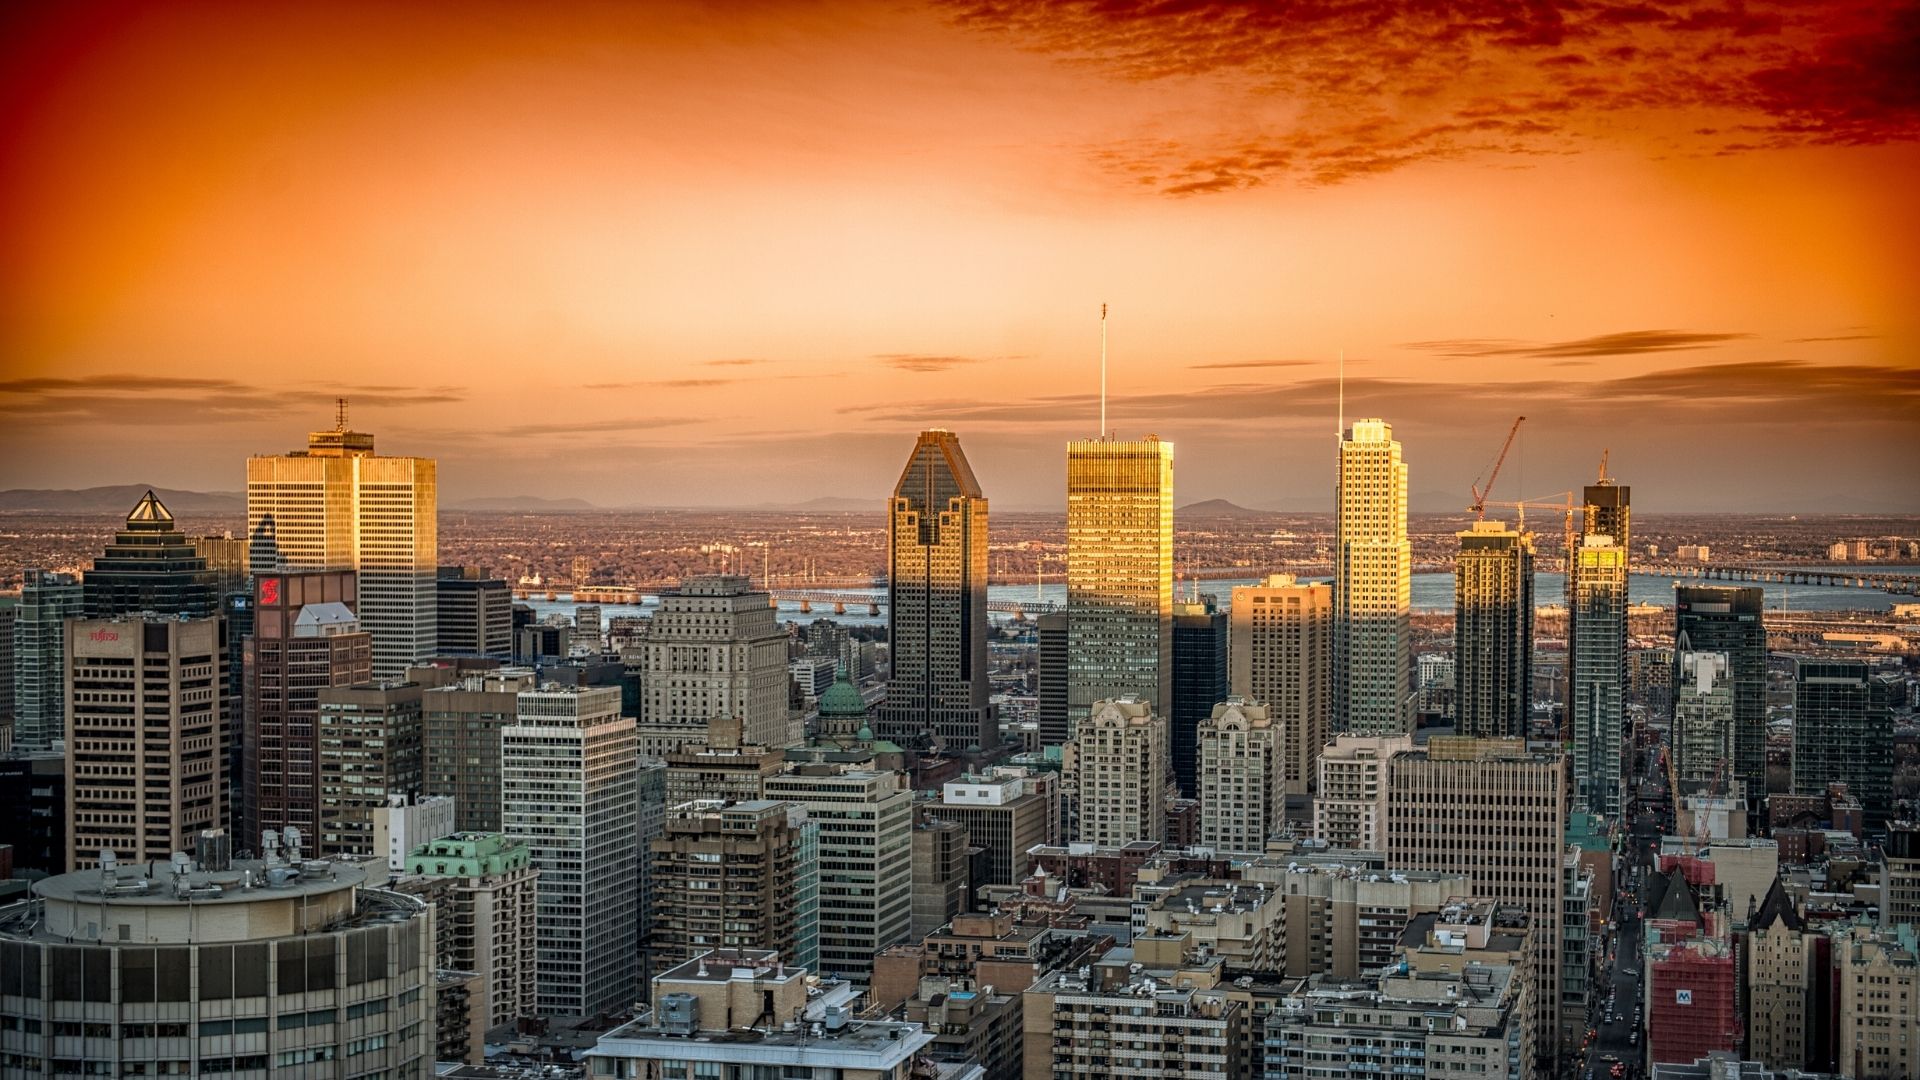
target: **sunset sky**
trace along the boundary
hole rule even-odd
[[[1646,510],[1920,510],[1920,4],[1616,2],[1013,3],[946,4],[19,4],[0,17],[0,488],[132,483],[238,491],[247,454],[296,448],[343,394],[383,452],[439,457],[442,504],[483,495],[580,496],[603,505],[736,505],[884,495],[923,426],[955,429],[996,508],[1062,506],[1065,439],[1096,433],[1100,304],[1110,304],[1110,409],[1116,431],[1175,440],[1177,498],[1303,509],[1330,503],[1338,357],[1346,352],[1346,416],[1387,418],[1406,447],[1416,504],[1463,502],[1516,414],[1529,417],[1500,494],[1547,495],[1591,479],[1602,449]]]

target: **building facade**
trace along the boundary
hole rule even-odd
[[[643,654],[641,734],[642,748],[651,756],[662,757],[702,738],[714,717],[739,717],[745,742],[784,749],[801,741],[788,710],[787,638],[764,591],[754,590],[745,576],[708,575],[687,578],[675,594],[663,596],[639,651]]]
[[[1283,759],[1285,750],[1283,729],[1271,719],[1266,707],[1236,697],[1217,704],[1198,730],[1198,796],[1201,806],[1201,844],[1217,851],[1256,854],[1264,850],[1267,838],[1281,830],[1286,802]]]
[[[1174,781],[1183,797],[1194,798],[1196,791],[1197,738],[1200,727],[1228,695],[1228,613],[1216,610],[1211,596],[1203,602],[1177,603],[1173,606],[1172,708],[1169,716],[1170,762]]]
[[[486,576],[478,567],[439,567],[436,579],[437,642],[436,655],[446,657],[481,657],[508,662],[512,655],[512,593],[506,580]]]
[[[437,471],[434,459],[375,455],[372,435],[348,430],[343,406],[336,430],[310,433],[306,450],[248,459],[248,499],[249,569],[254,576],[319,571],[356,570],[356,609],[374,641],[374,672],[384,678],[401,678],[407,666],[433,655],[437,648]]]
[[[423,687],[420,683],[397,681],[320,689],[317,698],[317,729],[319,801],[317,848],[324,855],[388,855],[375,835],[375,813],[396,798],[409,801],[424,790],[422,710]]]
[[[535,1015],[538,899],[537,876],[528,847],[497,833],[455,833],[415,847],[406,857],[406,874],[449,881],[446,898],[436,906],[436,920],[450,923],[439,936],[449,943],[444,965],[456,970],[482,975],[480,1009],[487,1027],[513,1023],[521,1017]]]
[[[797,804],[757,799],[728,805],[713,801],[685,803],[667,809],[662,833],[650,841],[653,920],[650,947],[655,961],[672,966],[716,949],[770,950],[799,966],[810,967],[817,961],[819,929],[819,828]]]
[[[360,627],[353,607],[358,591],[353,572],[261,575],[255,582],[254,632],[243,651],[245,690],[240,787],[243,801],[240,817],[242,842],[249,845],[264,830],[295,826],[311,837],[318,834],[319,815],[318,699],[321,688],[361,685],[372,679],[372,637]]]
[[[14,609],[13,638],[13,747],[26,752],[52,750],[63,737],[65,728],[65,620],[84,615],[84,592],[80,580],[72,575],[28,568],[24,573],[21,599]]]
[[[1059,746],[1070,739],[1069,710],[1069,617],[1064,611],[1041,614],[1035,621],[1036,651],[1037,655],[1036,692],[1040,742],[1048,746]]]
[[[1229,693],[1263,705],[1284,738],[1282,761],[1286,793],[1294,795],[1308,794],[1317,781],[1317,761],[1328,734],[1333,601],[1331,585],[1298,583],[1292,575],[1273,575],[1257,586],[1236,586],[1232,591],[1230,615]]]
[[[1412,736],[1345,736],[1338,736],[1324,748],[1319,759],[1319,787],[1313,804],[1315,837],[1334,848],[1368,851],[1385,851],[1388,795],[1388,766],[1395,755],[1413,750]]]
[[[1533,550],[1532,534],[1518,532],[1497,521],[1475,521],[1470,529],[1460,533],[1455,579],[1455,712],[1457,733],[1470,737],[1523,738],[1529,733],[1534,605]]]
[[[0,914],[0,1022],[8,1049],[0,1068],[3,1077],[170,1075],[265,1080],[376,1076],[426,1080],[434,1075],[435,1002],[432,912],[415,898],[364,886],[366,874],[352,865],[296,866],[248,861],[209,871],[161,862],[65,874],[34,883],[34,899]]]
[[[228,818],[226,760],[230,715],[227,699],[227,627],[220,616],[193,619],[134,616],[100,620],[76,620],[66,623],[66,698],[70,703],[66,744],[68,837],[67,868],[77,870],[96,866],[104,850],[129,863],[168,860],[174,852],[194,852],[201,831],[226,828]]]
[[[1625,701],[1626,662],[1627,550],[1615,544],[1610,536],[1589,533],[1574,555],[1569,612],[1572,620],[1569,647],[1571,680],[1570,721],[1576,807],[1608,821],[1619,821],[1624,813]]]
[[[1766,791],[1766,675],[1767,647],[1763,616],[1763,590],[1756,586],[1679,586],[1675,586],[1676,621],[1675,650],[1677,657],[1688,651],[1726,653],[1733,711],[1731,778],[1756,814],[1764,804]],[[1677,671],[1675,686],[1681,681]]]
[[[638,989],[637,954],[639,851],[637,832],[637,749],[632,720],[620,718],[618,688],[549,686],[519,694],[516,722],[501,729],[502,833],[527,846],[533,866],[539,871],[536,1012],[544,1015],[589,1016],[630,1006]]]
[[[1390,425],[1381,419],[1357,420],[1342,436],[1336,480],[1335,561],[1332,669],[1334,731],[1339,733],[1389,735],[1410,731],[1411,603],[1411,548],[1406,529],[1408,469]]]
[[[1069,780],[1075,800],[1079,842],[1118,847],[1132,841],[1164,840],[1166,822],[1164,808],[1168,745],[1167,720],[1146,701],[1133,696],[1095,703],[1089,715],[1077,725]]]
[[[800,805],[819,829],[819,970],[865,985],[871,978],[875,954],[885,947],[907,939],[911,931],[913,889],[912,858],[913,797],[896,773],[803,764],[767,783],[767,798]]]
[[[1674,689],[1674,715],[1671,734],[1671,768],[1676,782],[1703,787],[1716,784],[1732,776],[1737,752],[1737,715],[1734,684],[1728,673],[1729,659],[1725,652],[1680,652],[1677,679]]]
[[[892,665],[885,697],[876,717],[875,734],[905,746],[939,746],[954,749],[995,746],[1000,742],[994,708],[989,701],[987,636],[988,503],[953,432],[932,430],[921,433],[889,502],[888,640]]]
[[[128,515],[125,525],[84,575],[83,587],[86,616],[93,619],[107,619],[117,615],[144,613],[205,617],[218,613],[214,574],[160,500],[149,489]]]
[[[1096,702],[1124,696],[1138,697],[1159,717],[1169,717],[1172,703],[1173,444],[1150,435],[1140,441],[1118,441],[1106,438],[1070,441],[1067,456],[1068,722],[1072,730],[1088,716]]]
[[[1893,802],[1894,725],[1889,699],[1890,683],[1875,678],[1873,670],[1863,660],[1798,658],[1795,663],[1795,699],[1792,792],[1803,795],[1821,795],[1831,783],[1846,783],[1848,792],[1860,801],[1868,828],[1877,830],[1888,822]]]
[[[423,692],[422,703],[424,789],[428,794],[451,796],[455,801],[455,825],[462,832],[498,832],[501,828],[501,731],[517,721],[519,694],[537,688],[536,673],[530,668],[504,668],[464,675],[455,681]]]
[[[1060,782],[1057,774],[999,766],[985,775],[965,775],[943,785],[939,799],[925,805],[925,815],[965,825],[971,842],[984,850],[984,873],[975,886],[990,884],[1015,885],[1025,878],[1030,868],[1028,853],[1035,847],[1060,841]]]

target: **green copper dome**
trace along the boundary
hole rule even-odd
[[[866,718],[868,709],[864,697],[848,676],[845,665],[841,664],[838,669],[835,683],[818,700],[819,715],[822,719],[843,718]]]

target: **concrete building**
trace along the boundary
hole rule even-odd
[[[1049,972],[1023,994],[1024,1080],[1054,1080],[1059,1076],[1150,1076],[1197,1080],[1236,1080],[1245,1075],[1242,1049],[1248,1009],[1230,997],[1220,957],[1200,957],[1185,935],[1144,937],[1131,948],[1116,948],[1092,964]]]
[[[1536,1012],[1527,964],[1512,962],[1493,928],[1472,925],[1462,932],[1440,931],[1402,951],[1404,962],[1354,980],[1315,975],[1286,996],[1266,1018],[1265,1080],[1365,1080],[1383,1075],[1439,1077],[1465,1075],[1521,1080],[1536,1076],[1533,1018]]]
[[[1407,532],[1408,469],[1389,424],[1376,418],[1354,422],[1341,438],[1336,491],[1334,609],[1332,653],[1333,731],[1344,734],[1391,735],[1410,732],[1411,602],[1411,550]]]
[[[502,833],[528,846],[533,866],[539,871],[537,993],[534,1011],[544,1015],[587,1016],[630,1006],[638,989],[636,964],[638,915],[637,754],[632,720],[620,717],[617,688],[548,687],[519,694],[516,722],[501,729]]]
[[[487,577],[479,567],[439,567],[436,579],[437,642],[435,654],[444,657],[480,657],[508,662],[512,655],[512,592],[505,579]]]
[[[480,975],[478,1009],[488,1027],[512,1023],[524,1016],[534,1016],[537,993],[537,875],[527,846],[496,833],[454,833],[417,846],[407,855],[404,868],[409,875],[448,880],[447,897],[436,906],[436,920],[450,925],[442,927],[449,946],[444,966]]]
[[[1671,770],[1676,782],[1689,788],[1703,788],[1734,777],[1738,716],[1735,704],[1735,686],[1729,675],[1729,659],[1726,653],[1686,651],[1680,654],[1677,680],[1674,686],[1674,715],[1671,734]]]
[[[708,722],[717,717],[740,718],[744,742],[781,749],[801,742],[801,734],[788,709],[787,638],[764,591],[753,589],[746,576],[707,575],[687,578],[677,592],[662,597],[643,644],[641,746],[649,756],[662,757],[706,736]]]
[[[1076,725],[1073,762],[1068,781],[1076,800],[1079,841],[1099,845],[1119,845],[1138,840],[1157,841],[1165,837],[1164,796],[1168,746],[1167,720],[1146,701],[1135,696],[1094,702],[1090,713]]]
[[[1920,822],[1898,821],[1889,823],[1887,840],[1884,851],[1883,914],[1888,925],[1908,925],[1920,930]]]
[[[1334,848],[1384,852],[1386,845],[1384,830],[1387,819],[1387,768],[1395,755],[1413,751],[1411,736],[1368,736],[1340,735],[1322,749],[1318,759],[1319,785],[1313,804],[1313,836]]]
[[[359,624],[355,611],[357,588],[353,572],[265,574],[255,579],[254,633],[243,649],[246,693],[243,719],[240,829],[243,842],[249,844],[265,830],[293,826],[312,837],[319,832],[318,694],[322,688],[361,685],[372,680],[372,638]]]
[[[1396,754],[1388,766],[1388,802],[1385,834],[1388,865],[1410,869],[1464,871],[1471,876],[1475,895],[1526,910],[1537,932],[1533,985],[1538,1017],[1535,1027],[1538,1052],[1550,1061],[1557,1051],[1561,938],[1557,930],[1563,918],[1563,859],[1566,825],[1565,764],[1561,754],[1530,750],[1522,740],[1435,737],[1425,749]]]
[[[798,804],[757,799],[728,805],[711,801],[677,804],[667,811],[661,834],[650,841],[653,923],[649,945],[655,961],[673,966],[715,949],[769,950],[805,968],[817,959],[819,935],[819,827]]]
[[[1455,572],[1455,704],[1457,733],[1473,737],[1524,738],[1528,733],[1531,693],[1534,598],[1532,533],[1517,532],[1501,522],[1481,520],[1457,535],[1460,547]]]
[[[1123,697],[1136,697],[1164,721],[1172,709],[1173,444],[1150,435],[1139,441],[1117,441],[1102,433],[1100,438],[1071,440],[1067,448],[1067,509],[1068,721],[1073,738],[1097,702]]]
[[[1725,652],[1733,707],[1731,780],[1742,787],[1749,807],[1757,811],[1764,805],[1766,793],[1766,671],[1767,647],[1763,616],[1763,590],[1756,586],[1675,586],[1676,621],[1675,651],[1684,665],[1686,652]],[[1675,688],[1684,681],[1676,672]]]
[[[72,812],[67,805],[67,780],[65,751],[12,752],[0,755],[0,821],[7,822],[7,843],[12,849],[13,872],[36,871],[43,876],[68,872],[69,824]]]
[[[808,971],[771,952],[716,951],[668,970],[652,980],[652,1010],[602,1036],[586,1056],[589,1074],[610,1080],[697,1080],[708,1077],[836,1077],[845,1080],[913,1080],[916,1058],[933,1040],[919,1024],[853,1019],[854,992],[847,984],[830,980],[810,989]]]
[[[1868,829],[1884,828],[1891,814],[1894,730],[1888,683],[1877,678],[1864,660],[1796,658],[1794,684],[1795,704],[1792,764],[1792,792],[1803,795],[1820,795],[1833,783],[1844,783],[1849,793],[1860,800]]]
[[[83,584],[85,615],[91,619],[109,619],[115,616],[146,613],[204,618],[219,613],[214,576],[192,542],[176,527],[173,516],[149,489],[128,515],[125,524],[85,574]]]
[[[1264,883],[1280,896],[1285,909],[1280,931],[1284,962],[1272,969],[1294,979],[1322,973],[1340,979],[1358,978],[1394,962],[1407,929],[1420,916],[1439,912],[1455,898],[1471,895],[1471,880],[1463,873],[1387,869],[1377,854],[1319,848],[1257,858],[1242,870],[1243,882]]]
[[[935,1064],[961,1066],[974,1063],[984,1072],[983,1080],[1020,1080],[1023,1072],[1023,1044],[1021,987],[1008,987],[961,977],[930,975],[921,978],[915,994],[903,1002],[898,1013],[908,1022],[920,1025],[934,1039],[924,1052]]]
[[[904,788],[900,774],[822,765],[801,765],[767,782],[767,798],[799,804],[819,827],[820,890],[819,921],[820,970],[862,985],[870,980],[875,956],[883,947],[905,940],[912,930],[912,793]]]
[[[1302,584],[1291,575],[1272,574],[1259,586],[1236,586],[1231,593],[1229,664],[1229,693],[1264,705],[1285,742],[1281,758],[1286,795],[1304,795],[1316,784],[1318,756],[1327,739],[1327,723],[1331,708],[1330,665],[1333,617],[1332,587],[1326,583]]]
[[[970,864],[978,850],[970,845],[967,827],[962,823],[929,818],[915,822],[912,833],[912,915],[910,940],[920,940],[946,926],[957,916],[970,908],[971,883]]]
[[[130,863],[167,860],[174,852],[193,852],[201,831],[227,826],[226,748],[229,736],[226,623],[218,615],[206,618],[137,616],[67,622],[63,650],[67,664],[64,698],[69,702],[66,747],[68,846],[65,865],[72,871],[94,867],[105,850]]]
[[[1219,703],[1228,698],[1228,629],[1226,612],[1215,610],[1214,598],[1208,595],[1202,602],[1173,604],[1172,710],[1169,715],[1170,767],[1181,797],[1194,798],[1199,790],[1196,779],[1198,731]]]
[[[407,801],[423,791],[423,738],[421,709],[424,687],[416,682],[396,681],[320,689],[317,699],[316,741],[318,745],[319,813],[316,847],[322,855],[389,855],[377,842],[374,833],[374,814],[397,797]]]
[[[1236,972],[1276,972],[1283,969],[1287,951],[1284,894],[1263,884],[1221,880],[1178,878],[1144,905],[1144,933],[1165,936],[1188,935],[1193,946],[1204,948],[1208,954],[1224,958],[1227,967]]]
[[[66,874],[35,882],[33,900],[0,911],[0,1026],[7,1046],[0,1073],[9,1077],[87,1075],[117,1076],[158,1075],[311,1078],[378,1075],[421,1080],[434,1076],[434,931],[431,911],[416,899],[364,886],[365,873],[352,865],[247,862],[210,871],[160,861]]]
[[[697,801],[747,802],[763,798],[765,782],[785,768],[785,751],[741,742],[741,721],[732,717],[717,717],[710,721],[704,742],[689,743],[665,757],[665,806]]]
[[[1833,941],[1838,992],[1838,1072],[1852,1080],[1920,1080],[1920,937],[1910,925],[1886,930],[1857,926],[1835,934]]]
[[[1570,590],[1570,726],[1576,808],[1613,823],[1622,819],[1625,803],[1624,772],[1626,663],[1627,551],[1609,536],[1588,533],[1574,556]]]
[[[1771,1069],[1817,1069],[1832,1056],[1832,1042],[1826,1019],[1830,1015],[1831,973],[1830,939],[1823,933],[1811,932],[1776,878],[1760,908],[1747,919],[1747,932],[1742,942],[1743,955],[1745,1056]]]
[[[373,435],[348,430],[343,401],[335,430],[310,433],[307,449],[282,455],[250,457],[247,464],[249,569],[254,576],[319,571],[356,570],[357,611],[374,641],[374,672],[382,678],[401,678],[409,665],[433,655],[438,647],[437,552],[437,469],[434,459],[375,455]]]
[[[1197,789],[1201,806],[1200,844],[1222,852],[1257,853],[1264,851],[1267,838],[1280,831],[1285,813],[1285,736],[1282,728],[1271,719],[1265,707],[1240,698],[1231,698],[1215,706],[1197,731],[1198,751]]]
[[[56,750],[65,732],[65,621],[84,615],[84,593],[80,580],[72,575],[30,568],[24,572],[22,592],[14,613],[12,644],[13,704],[12,746],[26,752]]]
[[[374,854],[385,856],[389,868],[396,872],[404,871],[408,856],[420,846],[456,833],[455,803],[451,797],[419,795],[414,796],[390,795],[385,805],[372,809],[371,816]]]
[[[1058,774],[1001,766],[979,775],[964,775],[943,785],[939,799],[925,805],[924,814],[941,820],[957,822],[967,827],[970,843],[983,849],[985,876],[973,885],[993,884],[1014,885],[1024,878],[1030,869],[1028,854],[1034,847],[1060,841],[1060,782]]]
[[[889,501],[888,643],[892,668],[874,726],[879,737],[913,748],[937,746],[953,750],[997,746],[1000,740],[994,707],[989,701],[987,638],[988,503],[953,432],[932,429],[921,433]]]
[[[492,832],[501,830],[501,732],[517,720],[519,694],[537,688],[537,675],[531,668],[505,668],[465,674],[449,684],[424,691],[422,701],[424,791],[454,798],[457,830],[464,832]],[[417,680],[425,677],[415,670],[409,676]]]

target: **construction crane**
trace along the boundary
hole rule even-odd
[[[1611,482],[1608,476],[1608,464],[1610,453],[1610,448],[1603,448],[1602,456],[1599,465],[1597,483],[1603,485]]]
[[[1564,553],[1569,565],[1562,568],[1570,572],[1573,553],[1577,548],[1578,535],[1575,515],[1579,508],[1574,492],[1566,491],[1541,498],[1510,501],[1482,501],[1482,506],[1513,508],[1518,511],[1518,523],[1515,531],[1525,532],[1525,510],[1529,508],[1558,510],[1564,513]]]
[[[1470,485],[1473,496],[1473,502],[1469,509],[1475,513],[1478,520],[1484,520],[1484,513],[1487,500],[1519,428],[1525,417],[1521,416],[1514,421],[1498,454],[1494,460],[1489,471],[1483,471],[1483,475],[1486,479],[1486,486],[1482,490],[1479,477]]]

